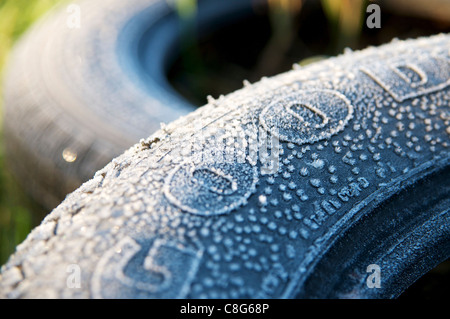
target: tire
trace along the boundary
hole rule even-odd
[[[96,173],[94,177],[71,194],[34,229],[2,269],[0,296],[7,298],[47,297],[52,298],[394,298],[426,272],[450,256],[450,191],[449,34],[392,43],[380,47],[351,52],[248,85],[173,122],[134,146]]]
[[[15,48],[5,80],[4,97],[4,132],[8,161],[18,179],[36,200],[48,208],[54,208],[67,195],[123,151],[158,129],[161,122],[167,123],[191,112],[195,107],[178,95],[169,84],[166,75],[166,69],[177,55],[181,27],[174,10],[166,0],[98,1],[88,0],[60,8],[32,29]],[[234,0],[230,1],[211,0],[198,2],[197,27],[201,36],[237,19],[242,18],[252,13],[251,0]],[[76,24],[75,14],[79,14],[79,25]]]

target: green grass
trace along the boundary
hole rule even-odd
[[[0,132],[0,265],[4,263],[19,243],[23,241],[32,228],[38,224],[42,215],[42,209],[29,198],[21,189],[10,173],[6,164],[3,140],[3,136]],[[3,71],[4,67],[7,62],[8,54],[15,42],[27,29],[30,25],[56,4],[63,1],[61,0],[0,0],[0,75],[3,79]],[[1,111],[3,99],[0,99],[0,111]],[[2,96],[1,87],[0,85],[0,96]],[[3,123],[2,117],[0,117],[1,123]]]

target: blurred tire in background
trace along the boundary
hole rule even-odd
[[[98,170],[141,138],[154,132],[162,122],[169,122],[192,111],[194,107],[177,94],[167,81],[166,71],[178,51],[184,20],[177,15],[177,8],[169,2],[141,0],[125,1],[84,1],[61,9],[34,27],[16,46],[6,73],[4,92],[4,132],[6,149],[10,165],[18,179],[37,201],[49,209],[55,207],[65,196],[91,177]],[[199,29],[210,32],[224,23],[230,23],[233,19],[250,14],[252,1],[243,0],[223,1],[199,1],[196,11]]]

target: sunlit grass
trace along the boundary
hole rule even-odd
[[[330,30],[332,34],[332,42],[331,44],[338,53],[346,46],[353,46],[361,34],[364,20],[365,9],[367,6],[368,0],[342,0],[338,1],[334,0],[321,0],[322,7],[330,25]]]
[[[2,0],[0,3],[0,71],[5,62],[8,52],[14,42],[30,25],[32,23],[46,12],[50,8],[62,0]]]

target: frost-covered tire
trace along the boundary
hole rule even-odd
[[[2,269],[0,292],[1,297],[112,298],[387,298],[396,297],[425,272],[450,256],[450,169],[449,165],[450,101],[450,35],[439,35],[428,38],[394,42],[383,46],[345,54],[248,85],[171,123],[119,156],[69,196],[29,235]]]
[[[4,133],[8,158],[11,166],[21,183],[32,193],[37,200],[49,208],[54,208],[62,199],[115,157],[144,137],[156,131],[162,122],[166,123],[190,112],[196,108],[179,96],[169,84],[166,75],[166,69],[177,55],[181,24],[170,1],[160,0],[87,0],[58,8],[28,33],[15,48],[5,80],[4,97]],[[237,19],[252,13],[251,0],[208,0],[198,2],[197,27],[201,36]]]

